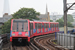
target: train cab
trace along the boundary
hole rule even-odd
[[[14,39],[19,39],[17,40],[22,39],[28,39],[29,35],[29,31],[28,33],[29,29],[29,20],[25,19],[12,19],[11,25],[11,29],[10,40],[11,41]]]

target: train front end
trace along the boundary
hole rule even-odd
[[[21,42],[27,40],[29,42],[30,42],[30,38],[29,29],[29,20],[25,19],[12,19],[11,24],[11,29],[10,38],[10,42],[16,41]]]

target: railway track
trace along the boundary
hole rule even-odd
[[[59,45],[54,44],[51,40],[53,40],[55,38],[55,34],[49,34],[47,35],[39,36],[32,39],[30,43],[28,44],[30,45],[20,46],[15,46],[14,44],[13,48],[11,44],[10,46],[11,46],[9,50],[64,50],[61,48],[59,48],[55,47]]]
[[[55,45],[53,43],[49,42],[51,40],[55,38],[55,35],[53,34],[49,34],[47,35],[46,35],[34,38],[34,41],[35,43],[40,49],[45,50],[63,50],[63,49],[55,47]]]
[[[39,48],[38,48],[32,43],[28,44],[30,45],[22,46],[14,46],[12,47],[11,45],[11,50],[39,50]]]

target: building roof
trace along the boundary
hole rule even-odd
[[[13,17],[11,16],[13,15],[3,15],[2,19],[1,17],[0,19],[0,23],[2,23],[6,22]]]
[[[3,23],[3,18],[0,18],[0,23]]]
[[[41,15],[37,17],[39,18],[47,18],[49,16],[46,14],[39,14]]]

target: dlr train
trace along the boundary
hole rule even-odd
[[[10,38],[10,42],[12,42],[16,40],[18,41],[22,41],[26,39],[29,43],[30,41],[30,40],[32,37],[41,35],[48,34],[56,32],[60,31],[59,30],[59,26],[58,28],[59,23],[57,22],[45,22],[35,21],[31,21],[28,19],[12,19],[11,22],[11,27]]]

